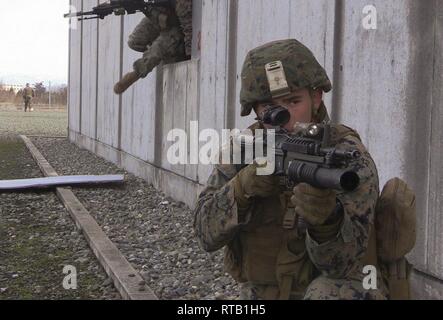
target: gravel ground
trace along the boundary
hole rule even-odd
[[[79,234],[68,213],[53,192],[48,191],[37,193],[33,192],[19,193],[0,193],[0,300],[13,299],[122,299],[119,295],[98,262],[93,255],[83,235]],[[41,173],[24,144],[15,137],[2,135],[0,139],[0,179],[14,179],[40,177]],[[67,264],[76,267],[78,288],[74,290],[65,290],[62,285],[65,275],[62,270]],[[1,122],[0,126],[3,130],[3,113],[0,113]]]
[[[223,252],[208,254],[199,248],[192,229],[193,217],[192,211],[183,204],[175,202],[140,179],[128,173],[125,186],[111,189],[89,188],[74,188],[75,193],[110,238],[145,279],[149,285],[160,299],[212,300],[217,299],[231,300],[237,298],[238,290],[234,280],[223,271]],[[69,175],[74,174],[116,174],[127,173],[123,170],[87,151],[83,150],[63,139],[34,138],[33,141],[49,162],[59,174]]]
[[[67,112],[54,112],[36,111],[32,112],[10,111],[2,111],[0,108],[0,136],[23,134],[30,135],[64,136],[67,136],[68,119]]]

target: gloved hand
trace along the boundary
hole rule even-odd
[[[117,94],[121,94],[127,90],[130,86],[138,80],[140,79],[140,76],[134,71],[127,73],[120,81],[115,84],[114,88],[114,92]]]
[[[253,163],[240,171],[233,180],[235,197],[237,203],[239,207],[245,209],[252,203],[252,198],[257,197],[265,198],[278,193],[280,191],[279,178],[275,176],[271,175],[260,176],[256,174],[257,167],[262,167],[255,163]]]
[[[336,192],[331,189],[321,189],[313,187],[311,185],[304,183],[299,183],[293,190],[293,195],[291,198],[291,202],[295,207],[298,214],[308,223],[314,226],[323,225],[333,212],[336,206]]]

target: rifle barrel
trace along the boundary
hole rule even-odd
[[[79,11],[81,12],[75,12],[64,14],[64,17],[67,18],[78,17],[86,15],[89,15],[96,14],[92,11],[85,12]]]

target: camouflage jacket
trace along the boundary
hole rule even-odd
[[[326,225],[308,228],[306,233],[305,244],[310,259],[318,271],[329,277],[336,278],[345,278],[359,266],[368,246],[369,237],[374,220],[375,208],[379,193],[378,173],[374,162],[356,133],[338,137],[337,131],[333,129],[331,133],[336,135],[335,143],[350,146],[361,151],[362,155],[358,160],[354,160],[351,165],[360,177],[360,185],[355,191],[338,193],[337,197],[342,205],[344,213],[343,219],[331,235],[331,227]],[[232,242],[249,224],[255,212],[239,212],[234,195],[234,187],[231,181],[237,173],[236,167],[232,165],[217,165],[210,176],[206,186],[200,195],[195,211],[194,230],[201,246],[204,250],[210,252],[218,250]],[[325,240],[324,234],[328,235]]]
[[[30,87],[25,87],[23,90],[23,97],[27,97],[29,98],[34,97],[34,90]]]
[[[192,0],[176,0],[176,13],[180,22],[181,27],[184,34],[184,38],[186,55],[191,57],[192,49]]]
[[[154,41],[153,37],[157,37],[159,32],[162,31],[167,30],[179,25],[184,36],[184,42],[186,55],[190,56],[192,52],[192,0],[175,0],[175,11],[170,8],[158,7],[152,7],[145,13],[146,17],[137,27],[132,37],[138,42],[150,43]],[[146,49],[146,44],[135,51],[144,52]]]

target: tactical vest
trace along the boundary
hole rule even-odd
[[[29,87],[25,87],[23,90],[23,96],[26,97],[32,97],[33,95],[33,89]]]
[[[264,299],[301,299],[308,285],[320,274],[311,261],[306,251],[305,242],[306,235],[305,230],[300,223],[290,199],[293,191],[287,191],[280,195],[256,200],[252,209],[252,217],[250,223],[242,229],[237,236],[225,249],[225,267],[228,273],[239,282],[249,282],[260,285],[267,285],[278,289],[269,291]],[[374,227],[371,227],[371,236],[364,263],[377,266],[377,259]],[[336,142],[349,135],[355,136],[360,140],[359,135],[353,130],[345,126],[335,126],[331,133],[331,141]],[[256,129],[264,129],[257,123],[248,128],[254,133]]]

